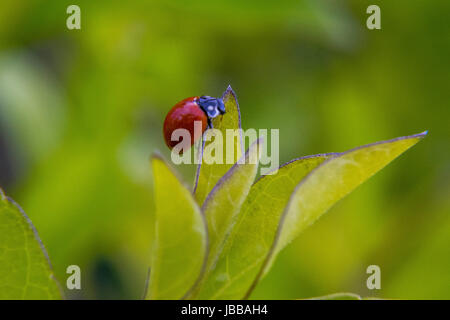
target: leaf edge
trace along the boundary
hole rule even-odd
[[[243,300],[248,299],[258,283],[264,274],[266,267],[271,259],[281,235],[281,232],[283,228],[283,224],[290,206],[291,200],[297,189],[317,170],[330,161],[331,161],[337,157],[356,151],[361,149],[378,145],[383,144],[395,142],[401,140],[411,139],[418,138],[418,142],[422,139],[428,134],[428,130],[427,130],[420,133],[411,135],[398,137],[391,139],[378,141],[376,142],[363,145],[338,153],[330,153],[334,155],[328,159],[324,161],[310,172],[299,182],[290,196],[288,203],[285,208],[280,218],[274,240],[269,251],[264,259],[259,271],[243,298]],[[286,165],[295,161],[295,159],[284,164]],[[312,156],[305,156],[308,157],[314,157]]]

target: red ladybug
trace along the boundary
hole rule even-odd
[[[195,141],[193,140],[194,136],[194,121],[200,121],[202,125],[202,133],[208,128],[212,128],[212,123],[211,119],[225,113],[225,107],[222,99],[208,96],[197,97],[193,97],[187,98],[177,103],[168,113],[165,119],[163,129],[164,138],[167,146],[171,149],[181,141],[172,141],[172,132],[177,129],[182,128],[188,130],[191,136],[191,146]]]

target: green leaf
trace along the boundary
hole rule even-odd
[[[214,188],[209,194],[203,205],[202,209],[207,219],[210,250],[205,275],[208,275],[217,259],[225,241],[230,232],[235,221],[236,216],[239,212],[242,204],[246,198],[257,174],[258,165],[262,146],[261,144],[262,138],[254,142],[243,156],[219,181]]]
[[[184,298],[196,283],[205,267],[207,252],[207,228],[205,219],[191,193],[180,181],[160,156],[153,156],[152,163],[155,187],[155,202],[156,206],[155,219],[155,238],[153,250],[149,288],[147,294],[147,299],[177,299]]]
[[[277,235],[272,250],[269,254],[266,267],[270,265],[273,259],[283,248],[338,201],[397,157],[418,142],[427,133],[422,133],[417,135],[402,137],[356,148],[336,156],[325,162],[300,183],[292,195],[287,206],[284,211],[277,231]]]
[[[316,297],[305,299],[306,300],[362,300],[361,296],[358,295],[353,293],[336,293],[327,295],[324,296]]]
[[[364,298],[359,295],[353,293],[349,293],[343,292],[345,293],[336,293],[318,297],[309,298],[305,299],[300,299],[303,300],[386,300],[381,298],[375,297],[364,297]]]
[[[209,194],[202,207],[207,220],[210,249],[209,257],[215,262],[217,253],[221,248],[226,237],[231,229],[235,218],[248,194],[251,187],[254,182],[257,172],[259,160],[261,153],[261,138],[253,143],[241,160],[234,165],[219,181],[214,188]]]
[[[260,278],[267,272],[278,252],[339,200],[425,136],[426,133],[376,143],[364,146],[342,153],[303,159],[304,164],[309,164],[304,171],[304,176],[291,174],[286,175],[286,171],[282,167],[275,176],[262,178],[260,182],[270,178],[270,187],[260,188],[260,192],[251,190],[248,198],[244,204],[243,209],[216,265],[216,269],[209,278],[209,285],[201,297],[205,298],[228,299],[235,299],[248,297]],[[294,190],[289,190],[293,183],[298,183]],[[318,166],[314,169],[314,159]],[[294,180],[288,185],[288,179]],[[323,161],[325,156],[329,160]],[[324,162],[319,165],[320,159]]]
[[[213,119],[213,126],[222,133],[223,139],[223,155],[232,155],[229,151],[234,150],[234,157],[228,163],[218,164],[208,164],[203,161],[198,167],[196,179],[196,184],[194,188],[195,197],[198,203],[202,205],[210,192],[217,183],[233,165],[243,155],[243,146],[241,133],[239,130],[239,136],[233,139],[233,145],[227,147],[226,140],[226,129],[241,129],[240,114],[239,106],[234,92],[229,85],[222,98],[226,109],[226,113]],[[204,150],[214,139],[205,143]],[[206,135],[210,132],[209,130],[204,134]]]
[[[221,253],[214,270],[207,278],[199,295],[200,299],[218,298],[223,299],[238,299],[243,297],[246,289],[250,286],[253,279],[249,274],[256,274],[258,268],[270,248],[275,230],[283,210],[287,203],[291,194],[300,180],[330,155],[318,155],[294,160],[282,166],[276,174],[263,176],[251,188],[248,196],[243,205],[233,229]]]
[[[3,191],[0,188],[0,299],[61,299],[62,295],[58,284],[54,277],[52,269],[46,251],[41,242],[37,233],[30,220],[19,206],[13,201],[4,195]]]

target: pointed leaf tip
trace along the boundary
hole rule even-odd
[[[279,252],[306,228],[313,223],[333,205],[400,155],[418,142],[425,134],[421,133],[413,135],[395,138],[390,140],[382,141],[362,146],[343,152],[328,159],[311,171],[296,187],[290,198],[288,203],[284,210],[279,223],[272,247],[269,252],[261,269],[253,283],[252,288],[268,270]],[[249,296],[251,290],[245,295]]]
[[[390,162],[419,141],[426,133],[413,135],[375,143],[355,148],[345,152],[313,157],[306,157],[282,166],[275,175],[266,176],[253,185],[230,234],[225,243],[213,270],[208,278],[208,285],[199,297],[203,299],[235,299],[248,298],[254,288],[260,279],[269,269],[278,252],[338,201]]]
[[[236,98],[236,95],[234,91],[231,86],[232,85],[228,85],[227,89],[224,92],[222,96],[223,99],[226,95],[231,94]]]
[[[233,91],[226,90],[224,94],[224,102],[226,110],[226,113],[213,119],[213,124],[215,129],[220,131],[223,137],[227,136],[226,131],[229,129],[238,130],[237,137],[230,141],[226,141],[229,139],[223,139],[222,152],[225,156],[227,149],[227,142],[231,142],[230,143],[234,151],[233,161],[220,164],[212,163],[215,161],[205,161],[205,157],[209,156],[202,151],[202,163],[198,165],[195,181],[194,191],[196,199],[200,205],[202,205],[209,193],[220,179],[234,164],[239,159],[244,152],[243,145],[241,127],[241,123],[240,112],[237,99]],[[206,142],[204,145],[203,150],[205,150],[211,142]]]
[[[64,296],[59,284],[55,278],[48,256],[47,252],[41,241],[37,232],[31,221],[19,205],[13,200],[4,194],[0,188],[0,243],[3,248],[7,248],[10,250],[3,250],[0,256],[0,279],[2,279],[1,286],[6,290],[0,290],[0,300],[5,299],[60,299]],[[12,277],[12,274],[17,275]]]

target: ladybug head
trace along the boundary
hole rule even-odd
[[[197,101],[198,104],[201,108],[207,115],[210,118],[214,118],[218,116],[219,114],[223,114],[227,111],[225,111],[225,106],[222,99],[208,96],[201,96]]]

